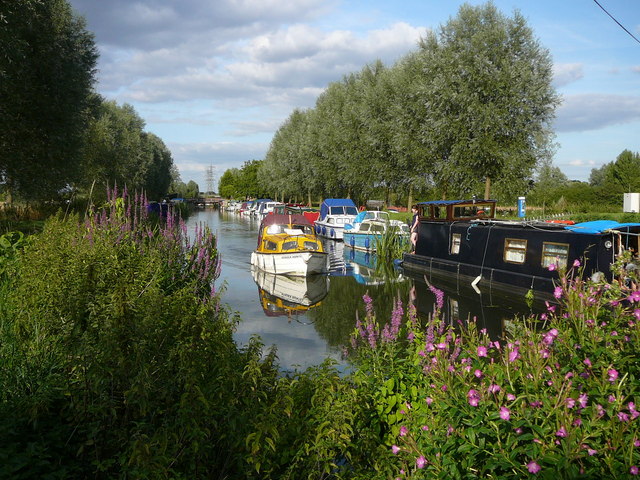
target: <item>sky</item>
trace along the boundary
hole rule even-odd
[[[212,166],[215,175],[214,190],[225,169],[242,167],[245,161],[263,159],[275,133],[294,109],[310,109],[327,86],[379,59],[390,68],[405,55],[416,50],[419,39],[456,16],[463,1],[449,0],[69,0],[75,11],[86,18],[88,30],[94,33],[99,52],[97,89],[105,98],[132,105],[146,123],[146,130],[159,136],[169,148],[184,183],[194,179],[202,191],[208,189],[206,170]],[[553,161],[570,179],[588,181],[591,170],[613,161],[623,150],[640,151],[640,41],[640,0],[494,0],[496,7],[508,17],[519,10],[543,47],[549,50],[554,63],[554,86],[562,98],[554,124],[557,146]],[[470,0],[467,4],[480,5],[486,2]]]

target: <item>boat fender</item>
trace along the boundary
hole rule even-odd
[[[482,275],[478,275],[472,282],[471,285],[476,292],[476,293],[480,294],[481,293],[479,287],[478,289],[477,285],[482,278]]]
[[[369,238],[365,238],[365,246],[368,250],[370,247],[370,240]]]
[[[355,245],[355,236],[351,236],[350,240],[350,244],[353,248]]]

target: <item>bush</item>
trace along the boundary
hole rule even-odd
[[[353,336],[352,356],[359,368],[354,377],[364,397],[358,402],[371,408],[369,427],[380,432],[388,453],[379,457],[381,464],[394,465],[396,477],[404,478],[519,478],[536,475],[542,478],[618,478],[637,474],[640,467],[639,397],[640,283],[636,277],[612,284],[585,282],[573,271],[581,268],[577,265],[561,279],[555,293],[564,307],[550,306],[539,322],[525,321],[505,339],[490,339],[485,331],[477,331],[474,322],[456,329],[443,323],[437,309],[425,329],[419,326],[411,307],[407,320],[402,323],[398,312],[384,329],[378,323],[372,308]],[[433,290],[442,306],[441,292]]]

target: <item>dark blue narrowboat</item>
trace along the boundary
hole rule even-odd
[[[583,274],[588,277],[598,272],[611,279],[611,265],[622,252],[630,249],[638,265],[638,252],[640,248],[640,223],[621,223],[610,221],[598,221],[573,224],[523,220],[519,222],[495,219],[496,200],[444,200],[418,203],[419,217],[418,237],[415,253],[403,255],[402,267],[408,271],[429,275],[443,275],[461,282],[468,282],[478,291],[484,288],[498,288],[524,294],[530,290],[541,296],[549,295],[553,290],[558,278],[558,270],[571,268],[577,259],[583,267]]]

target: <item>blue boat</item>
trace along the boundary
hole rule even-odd
[[[365,211],[359,213],[352,223],[345,226],[343,233],[343,239],[346,245],[354,249],[374,252],[378,241],[391,229],[404,241],[408,241],[410,232],[408,227],[405,223],[395,220],[391,220],[388,212],[380,211]]]
[[[336,240],[342,240],[344,227],[355,219],[358,213],[357,207],[351,199],[325,199],[321,205],[319,218],[315,222],[316,235]]]

